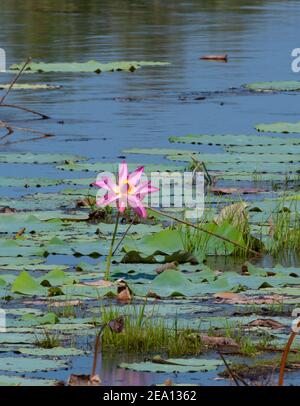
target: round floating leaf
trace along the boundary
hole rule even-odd
[[[280,133],[300,133],[300,120],[299,122],[293,123],[284,122],[280,122],[269,124],[259,124],[255,126],[256,130],[261,132]]]
[[[97,73],[113,71],[133,71],[143,66],[162,66],[170,64],[166,62],[138,61],[130,61],[107,63],[104,64],[96,61],[92,60],[84,63],[47,63],[39,62],[37,63],[33,62],[27,65],[25,72],[30,73],[37,73],[60,72],[74,73],[87,72],[93,72]],[[14,64],[9,67],[10,71],[19,70],[23,67],[23,63],[21,64]]]
[[[260,82],[248,84],[244,85],[247,89],[259,92],[264,92],[283,91],[299,91],[300,89],[300,82],[298,81],[285,81],[279,82],[281,81],[275,82]]]
[[[220,360],[214,359],[170,359],[166,360],[161,360],[161,363],[155,360],[155,362],[128,363],[121,363],[119,367],[123,368],[141,372],[181,373],[198,372],[202,372],[211,371],[216,369],[220,366],[225,364]]]
[[[0,357],[0,371],[10,371],[15,372],[17,371],[21,373],[24,372],[49,371],[52,370],[66,369],[69,365],[60,360],[48,360],[40,358],[13,357]]]

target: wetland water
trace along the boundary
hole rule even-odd
[[[95,162],[119,162],[124,155],[128,161],[149,163],[164,162],[164,157],[127,155],[122,152],[124,148],[171,148],[167,137],[191,134],[255,134],[254,124],[282,121],[299,122],[299,94],[274,93],[254,94],[241,89],[242,84],[263,81],[299,80],[300,75],[291,71],[291,51],[300,46],[296,34],[299,30],[300,12],[299,1],[204,0],[172,1],[64,0],[34,1],[0,0],[0,47],[6,50],[8,65],[21,62],[29,55],[36,61],[51,62],[85,62],[91,60],[105,62],[124,61],[155,61],[170,62],[169,66],[141,68],[134,72],[120,72],[96,74],[76,73],[58,73],[21,76],[23,83],[44,83],[63,86],[63,89],[34,92],[11,92],[8,100],[50,115],[50,120],[36,120],[10,110],[2,109],[2,118],[21,127],[33,127],[47,133],[54,133],[54,137],[37,141],[1,146],[0,152],[66,153],[83,155]],[[101,376],[104,384],[147,385],[163,382],[165,378],[159,374],[134,372],[118,368],[119,360],[105,355],[101,367]],[[1,176],[63,178],[66,174],[49,165],[40,166],[36,174],[36,167],[12,163],[1,166]],[[92,357],[74,357],[70,370],[62,372],[30,373],[31,377],[66,379],[69,373],[88,373]],[[171,375],[173,382],[217,385],[227,385],[227,381],[214,380],[216,372]],[[228,64],[198,60],[201,55],[225,53],[229,55]],[[21,187],[2,187],[1,195],[17,197],[25,192]],[[131,362],[143,360],[143,353],[128,357],[122,356],[122,361]],[[1,83],[7,83],[12,79],[10,74],[1,74]],[[60,263],[61,258],[49,256],[48,263]],[[62,260],[73,265],[78,261],[71,258]],[[293,373],[286,382],[295,383]],[[206,151],[207,147],[197,146],[200,151]],[[180,145],[181,150],[190,146]],[[67,178],[78,176],[70,173]],[[39,190],[30,188],[31,193]]]

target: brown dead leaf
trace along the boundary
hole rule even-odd
[[[205,60],[219,61],[223,62],[227,62],[228,60],[228,55],[226,54],[219,54],[217,55],[213,54],[211,55],[205,55],[200,57],[200,59]]]
[[[167,379],[165,380],[163,385],[166,386],[173,386],[173,381],[171,379]]]
[[[177,262],[173,261],[174,262],[164,264],[160,266],[157,268],[156,268],[155,272],[158,274],[160,274],[166,270],[172,269],[176,269],[178,264]]]
[[[233,304],[268,304],[281,303],[284,298],[283,296],[275,294],[274,295],[256,296],[251,296],[251,297],[244,295],[234,293],[230,292],[220,292],[213,295],[217,300],[218,303]]]
[[[114,283],[110,281],[103,280],[100,280],[96,281],[84,282],[81,284],[88,286],[105,287],[110,287],[114,285]]]
[[[132,293],[126,282],[122,280],[121,280],[119,281],[118,282],[118,292],[117,299],[120,301],[126,302],[130,302],[132,299]]]
[[[23,302],[23,304],[32,305],[49,305],[54,307],[58,307],[77,306],[83,304],[83,302],[79,300],[62,301],[58,301],[54,302],[47,300],[40,299],[35,301],[33,300],[28,300]]]
[[[0,213],[5,214],[12,214],[16,213],[16,210],[13,208],[11,208],[7,206],[5,207],[1,207],[0,209]]]
[[[99,376],[100,375],[92,375],[94,376],[86,375],[79,375],[71,374],[68,379],[67,385],[70,386],[101,386],[101,380]]]
[[[16,233],[15,238],[19,238],[20,237],[25,233],[26,229],[27,228],[22,228]]]
[[[154,292],[149,291],[146,297],[157,299],[161,299],[161,297]]]
[[[265,189],[253,188],[222,188],[212,187],[214,188],[210,188],[210,191],[216,195],[236,194],[252,194],[261,193],[266,191]]]
[[[235,340],[231,338],[226,337],[214,336],[201,335],[200,334],[201,342],[205,345],[217,347],[239,347],[239,346]]]
[[[81,208],[90,207],[94,205],[95,203],[95,199],[87,198],[83,199],[80,199],[76,201],[76,208]]]
[[[286,327],[282,324],[274,320],[270,319],[258,319],[246,324],[249,326],[262,327],[266,327],[274,329],[281,329]]]

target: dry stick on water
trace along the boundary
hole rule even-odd
[[[0,121],[0,126],[4,127],[11,130],[13,133],[14,131],[14,130],[26,132],[30,132],[30,133],[42,135],[44,137],[38,137],[38,139],[40,138],[51,137],[55,135],[53,134],[48,134],[38,130],[36,130],[29,128],[19,127],[11,125],[8,126],[6,123]],[[11,134],[9,133],[1,137],[0,136],[0,140],[2,140],[6,138]]]
[[[24,64],[18,73],[15,77],[10,84],[10,85],[7,91],[3,96],[0,101],[0,104],[3,104],[4,101],[6,97],[7,97],[14,85],[17,81],[25,69],[27,65],[31,62],[31,57],[28,57]]]
[[[25,142],[30,141],[35,141],[46,138],[52,137],[55,135],[49,135],[45,134],[39,137],[28,138],[24,138],[19,140],[5,143],[1,144],[0,145],[0,149],[3,145],[4,146],[8,144],[10,145],[12,144],[16,144]]]
[[[98,356],[99,351],[102,337],[104,330],[107,326],[107,323],[105,323],[101,328],[96,337],[94,352],[93,364],[92,371],[90,377],[91,379],[95,376],[96,372]]]
[[[0,126],[7,129],[8,132],[2,136],[1,135],[0,140],[4,139],[14,133],[14,131],[11,126],[6,123],[2,121],[0,121]]]
[[[279,375],[278,386],[283,386],[284,380],[284,376],[287,359],[288,355],[290,351],[291,346],[298,332],[292,331],[290,335],[287,343],[282,356],[280,367]],[[300,322],[297,324],[297,328],[299,328],[300,326]]]
[[[232,371],[223,354],[219,351],[218,352],[228,371],[228,372],[234,381],[237,386],[240,386],[239,381],[245,385],[245,386],[249,386],[236,372]]]
[[[20,106],[16,105],[6,104],[3,103],[6,98],[12,89],[14,85],[20,77],[24,71],[26,67],[31,61],[31,57],[28,57],[24,64],[15,77],[12,81],[7,91],[3,96],[0,101],[0,107],[10,108],[14,108],[22,110],[39,116],[43,119],[49,119],[49,116],[46,115],[38,112],[34,110],[30,109]]]
[[[16,105],[8,104],[0,104],[0,107],[9,108],[14,108],[19,109],[26,112],[34,114],[39,116],[43,119],[49,119],[50,117],[42,113],[40,113],[34,110],[20,106]]]
[[[122,332],[124,328],[124,320],[123,316],[120,316],[120,317],[102,325],[101,328],[96,337],[94,352],[93,364],[92,371],[90,376],[90,380],[91,379],[95,376],[96,372],[98,355],[102,340],[102,338],[105,328],[108,327],[113,333],[117,333],[117,334]]]
[[[175,221],[179,223],[183,224],[201,231],[226,242],[232,244],[237,247],[245,251],[253,254],[256,256],[260,256],[260,253],[249,248],[245,247],[238,243],[234,241],[220,235],[213,232],[209,231],[202,227],[194,224],[185,220],[179,219],[175,217],[152,208],[148,209],[153,212]]]

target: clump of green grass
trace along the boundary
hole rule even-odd
[[[58,308],[51,308],[53,307],[49,306],[49,311],[54,311],[55,313],[58,317],[71,318],[76,318],[77,315],[76,314],[75,306],[70,304],[67,304],[63,306]]]
[[[108,323],[112,320],[123,316],[124,322],[124,329],[122,333],[116,334],[108,329],[104,330],[102,338],[102,349],[107,350],[131,353],[132,352],[153,353],[165,353],[170,356],[196,355],[201,353],[202,347],[201,340],[192,340],[190,335],[192,331],[189,329],[177,329],[177,320],[176,318],[172,327],[167,326],[164,318],[156,318],[152,314],[150,318],[145,316],[145,306],[139,306],[134,308],[134,314],[127,314],[126,309],[122,311],[120,308],[102,308],[102,323]]]
[[[59,336],[57,333],[53,333],[46,330],[44,330],[44,336],[40,338],[38,336],[36,339],[35,345],[41,348],[48,349],[59,347],[61,343],[60,342]]]
[[[293,252],[300,253],[300,215],[298,211],[288,210],[282,208],[281,210],[271,216],[270,221],[270,235],[272,238],[270,248],[270,253],[275,256],[282,255],[283,252]]]

